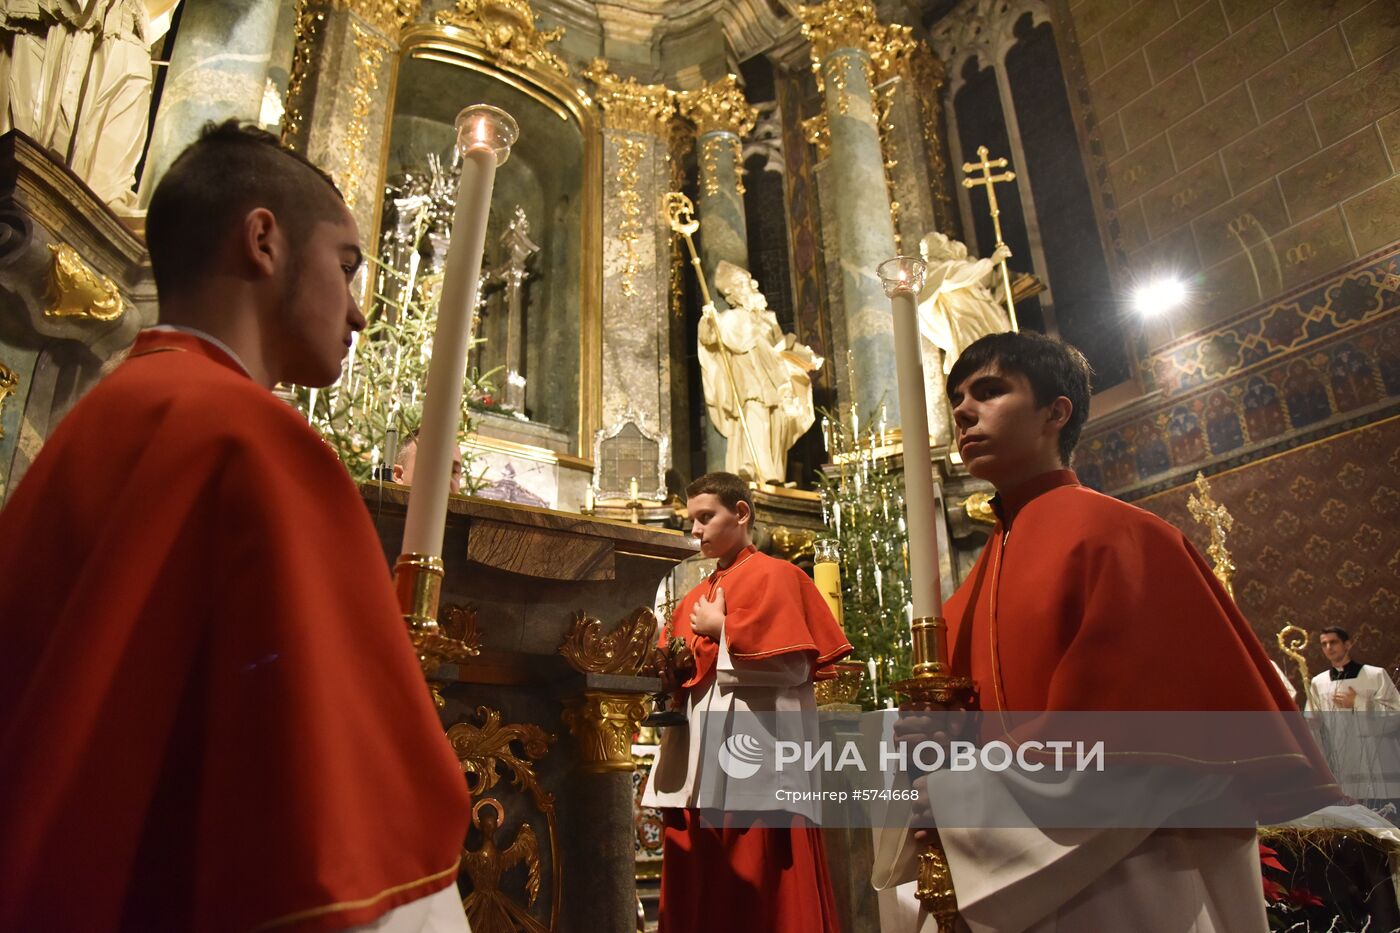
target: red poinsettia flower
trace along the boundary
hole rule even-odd
[[[1270,904],[1278,903],[1286,899],[1289,893],[1287,889],[1277,882],[1267,878],[1262,879],[1263,888],[1263,892],[1266,902]]]
[[[1280,863],[1277,857],[1277,851],[1260,843],[1259,846],[1259,852],[1261,860],[1261,864],[1263,868],[1268,868],[1283,872],[1287,871],[1284,865]]]
[[[1297,908],[1313,906],[1322,906],[1324,902],[1318,897],[1306,889],[1302,888],[1297,888],[1288,892],[1286,898],[1290,904]]]

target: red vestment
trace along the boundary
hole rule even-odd
[[[359,924],[453,884],[468,820],[468,798],[461,772],[440,727],[397,608],[381,546],[355,487],[336,457],[296,413],[250,379],[219,349],[189,334],[151,331],[141,334],[129,359],[91,391],[58,426],[0,517],[0,930],[335,930]]]
[[[666,809],[660,911],[662,933],[697,933],[714,929],[774,933],[839,933],[839,923],[820,830],[799,815],[778,812],[732,820],[726,814],[722,827],[704,823],[696,809]],[[763,688],[742,686],[742,665],[790,654],[803,654],[809,659],[814,680],[835,677],[834,664],[853,650],[812,580],[795,565],[763,555],[751,546],[741,551],[732,563],[689,591],[672,615],[674,632],[685,639],[697,659],[696,674],[683,685],[696,694],[716,688],[717,642],[692,632],[689,616],[702,596],[711,597],[722,587],[726,606],[724,630],[740,687],[753,692]],[[806,690],[811,704],[809,683],[791,689]]]
[[[684,686],[691,689],[713,675],[719,650],[716,641],[693,634],[689,618],[701,597],[713,598],[716,589],[724,589],[726,612],[724,628],[733,659],[746,662],[800,651],[811,656],[814,681],[836,677],[834,664],[853,650],[812,580],[796,565],[761,554],[751,544],[740,552],[728,568],[717,570],[691,590],[674,610],[672,617],[674,633],[685,639],[696,659],[696,671]]]
[[[1079,485],[1072,470],[1045,473],[993,500],[1000,519],[970,575],[945,606],[953,671],[975,679],[984,711],[1182,711],[1297,712],[1249,624],[1183,533],[1150,513]],[[1232,769],[1239,760],[1259,755],[1259,767],[1243,777],[1260,822],[1282,821],[1339,801],[1341,794],[1314,742],[1296,717],[1260,717],[1258,733],[1228,737],[1233,747],[1217,748],[1210,737],[1131,736],[1124,729],[1130,755],[1188,751],[1205,770]],[[1110,741],[1110,753],[1125,748]]]

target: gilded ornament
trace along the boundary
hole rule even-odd
[[[117,286],[111,279],[96,272],[86,264],[76,250],[66,244],[50,244],[52,258],[50,266],[48,304],[44,312],[47,317],[68,317],[107,322],[118,320],[124,314],[125,306]]]
[[[883,24],[879,20],[873,4],[866,0],[829,0],[825,4],[797,6],[797,14],[802,22],[802,35],[811,42],[811,58],[815,67],[841,49],[852,49],[869,57],[873,67],[872,86],[905,71],[909,58],[918,46],[909,26]],[[818,70],[817,74],[819,85],[823,75]]]
[[[502,724],[501,712],[482,705],[475,710],[475,721],[458,722],[447,730],[447,737],[457,757],[473,799],[473,823],[482,831],[483,843],[477,850],[463,850],[462,870],[485,897],[477,900],[480,916],[491,914],[508,898],[498,890],[499,872],[523,860],[531,870],[526,892],[531,905],[537,899],[539,883],[538,846],[532,826],[524,822],[511,846],[503,851],[496,848],[493,837],[504,817],[504,809],[495,796],[487,797],[487,792],[497,787],[502,777],[508,777],[516,790],[529,796],[536,810],[545,816],[553,871],[551,921],[544,929],[553,929],[557,926],[562,886],[562,869],[557,850],[557,827],[553,796],[540,787],[533,764],[548,753],[553,737],[538,726],[530,723]],[[496,820],[483,819],[480,808],[494,800]],[[472,918],[472,929],[516,929],[510,926],[491,927]],[[527,909],[511,901],[512,910],[505,911],[518,916],[528,916]]]
[[[413,23],[421,8],[422,0],[332,0],[332,6],[338,10],[348,10],[365,21],[390,41],[396,41],[402,29]]]
[[[866,662],[849,660],[836,663],[837,677],[821,681],[812,684],[817,707],[844,707],[859,709],[857,700],[867,668]]]
[[[817,162],[821,162],[829,158],[831,144],[829,123],[825,110],[814,116],[803,120],[801,124],[805,140],[815,148]]]
[[[686,158],[694,146],[694,140],[687,124],[679,116],[673,116],[668,127],[668,150],[667,157],[670,174],[670,191],[679,191],[684,187]],[[686,313],[684,287],[685,260],[679,240],[673,237],[670,242],[671,258],[670,293],[671,310],[677,320],[683,319]]]
[[[1233,527],[1233,518],[1225,507],[1213,499],[1208,481],[1202,472],[1198,472],[1195,483],[1198,494],[1191,495],[1188,501],[1188,509],[1195,521],[1207,525],[1211,538],[1208,554],[1212,561],[1214,574],[1230,596],[1234,597],[1232,578],[1236,568],[1226,546],[1226,535]]]
[[[579,745],[582,770],[595,773],[631,771],[634,765],[631,754],[631,741],[647,711],[645,696],[601,691],[585,691],[582,696],[569,702],[562,713],[562,718]]]
[[[625,138],[618,142],[618,171],[617,180],[620,187],[618,201],[623,218],[618,228],[617,235],[623,246],[623,267],[621,273],[621,292],[626,297],[636,297],[635,279],[640,270],[640,260],[637,245],[642,233],[638,167],[647,147],[637,139]]]
[[[3,416],[4,405],[10,394],[18,388],[19,378],[15,372],[3,363],[0,363],[0,417]],[[3,423],[0,423],[0,439],[4,439]]]
[[[467,874],[472,884],[472,890],[463,900],[463,907],[471,929],[477,933],[547,933],[548,929],[528,912],[538,899],[541,883],[541,871],[538,840],[530,823],[522,823],[513,842],[502,850],[494,840],[505,817],[504,806],[495,798],[485,797],[475,801],[472,810],[472,824],[481,835],[482,843],[477,849],[463,848],[460,871]],[[505,872],[522,863],[526,866],[526,904],[523,908],[509,895],[500,890],[500,879]]]
[[[784,526],[775,526],[770,533],[774,555],[790,562],[795,562],[804,557],[811,557],[815,553],[816,533],[810,529],[790,529]]]
[[[582,673],[651,676],[656,672],[655,648],[658,625],[656,617],[649,608],[639,608],[626,618],[609,634],[602,633],[603,622],[580,611],[576,611],[573,623],[558,650],[571,666]]]
[[[526,0],[458,0],[454,9],[440,12],[434,17],[437,24],[457,27],[465,32],[467,40],[501,61],[518,68],[541,68],[566,78],[570,72],[564,61],[546,47],[562,39],[564,28],[541,30],[537,28],[534,13]]]
[[[1313,689],[1306,657],[1303,652],[1311,641],[1309,633],[1304,629],[1292,623],[1281,628],[1275,637],[1282,652],[1297,664],[1303,685],[1307,693],[1306,701],[1315,708],[1319,705],[1312,693]]]
[[[922,90],[917,96],[921,120],[921,128],[929,172],[929,178],[939,205],[938,217],[951,219],[953,215],[952,198],[947,182],[948,170],[943,155],[941,90],[947,77],[943,63],[924,45],[919,45],[909,59],[909,69],[911,86]],[[939,224],[937,229],[944,229],[944,224]]]
[[[384,55],[391,47],[383,37],[352,22],[352,30],[357,56],[357,62],[350,91],[351,107],[350,119],[346,126],[342,150],[343,167],[340,180],[346,204],[353,209],[368,165],[364,150],[368,132],[368,120],[376,104],[375,93],[379,85],[379,70]]]
[[[314,7],[305,0],[298,0],[294,30],[294,51],[286,94],[286,105],[283,115],[280,137],[282,145],[294,148],[299,140],[304,115],[301,109],[302,92],[307,78],[313,67],[316,34],[326,19],[324,10],[318,6]]]
[[[675,111],[675,93],[662,85],[644,85],[631,77],[624,79],[610,72],[605,61],[596,58],[582,74],[595,85],[595,97],[603,112],[606,128],[627,132],[641,133],[659,137],[665,132]]]
[[[970,520],[985,524],[994,525],[998,519],[991,505],[992,494],[985,492],[978,492],[970,495],[963,500],[962,507]]]
[[[696,125],[697,135],[702,136],[711,133],[731,133],[738,137],[743,137],[752,131],[758,119],[758,108],[749,104],[736,76],[731,74],[719,80],[692,91],[682,92],[678,97],[680,112]]]

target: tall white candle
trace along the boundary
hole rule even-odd
[[[922,261],[907,256],[883,262],[878,270],[892,305],[895,350],[900,408],[906,505],[908,522],[908,554],[913,618],[932,618],[940,614],[942,603],[936,525],[938,519],[935,498],[926,409],[925,387],[917,319],[916,293],[922,285],[925,267]]]
[[[418,437],[413,481],[401,553],[441,556],[450,480],[461,420],[461,401],[470,339],[471,311],[476,301],[491,197],[497,166],[504,162],[519,130],[511,116],[493,107],[478,105],[464,109],[457,117],[458,147],[462,162],[451,237],[445,262],[433,343],[434,349],[426,382],[422,422]]]

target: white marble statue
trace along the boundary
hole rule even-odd
[[[761,481],[782,482],[786,479],[786,453],[815,420],[810,374],[821,366],[824,360],[790,334],[784,335],[757,284],[748,271],[728,262],[720,262],[715,273],[715,286],[731,307],[703,317],[699,326],[699,357],[707,409],[718,432],[727,438],[725,469]],[[749,431],[746,439],[740,419],[741,409]]]
[[[119,209],[134,207],[133,177],[145,145],[152,89],[151,47],[168,28],[170,15],[179,0],[6,0],[0,7],[0,133],[18,129],[55,153],[106,202]]]
[[[988,280],[997,265],[1010,252],[1001,247],[988,259],[969,259],[965,245],[940,233],[930,233],[920,240],[920,253],[928,265],[924,286],[919,295],[919,324],[921,335],[942,351],[944,374],[950,372],[956,359],[969,344],[987,334],[1004,332],[1010,329],[1007,312],[994,296]]]
[[[1009,318],[1004,308],[994,297],[989,278],[1005,254],[999,250],[989,259],[973,260],[968,258],[966,245],[937,232],[926,235],[920,242],[920,253],[928,265],[924,286],[919,296],[918,319],[927,384],[926,391],[928,423],[934,445],[950,443],[952,435],[951,413],[947,404],[943,377],[950,371],[961,352],[971,343],[986,334],[1010,330]]]

